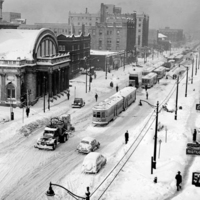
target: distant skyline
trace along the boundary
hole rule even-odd
[[[168,27],[177,29],[192,30],[200,30],[200,20],[199,16],[200,6],[200,0],[123,0],[100,0],[75,0],[71,1],[67,0],[4,0],[3,7],[3,12],[17,12],[21,13],[22,18],[27,19],[27,24],[42,23],[68,23],[68,15],[69,11],[79,13],[84,13],[87,7],[89,13],[97,13],[100,9],[100,3],[113,4],[117,6],[122,8],[122,13],[130,13],[134,11],[138,13],[144,12],[145,14],[149,15],[150,19],[149,27],[150,29],[154,28],[156,29]]]

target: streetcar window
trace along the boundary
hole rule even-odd
[[[96,112],[93,112],[93,117],[96,117]]]
[[[100,112],[97,112],[97,116],[95,117],[100,118]]]
[[[102,118],[105,118],[105,112],[102,112]]]

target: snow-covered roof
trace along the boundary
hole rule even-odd
[[[45,127],[45,131],[56,131],[58,129],[56,128]]]
[[[14,29],[1,29],[0,32],[0,59],[11,60],[16,60],[20,58],[20,59],[33,60],[33,52],[36,41],[41,32],[42,32],[49,29],[32,30]]]
[[[93,110],[106,110],[110,108],[117,103],[123,100],[123,97],[125,97],[137,89],[134,87],[126,87],[124,88],[110,97],[101,102],[95,106],[94,105]]]
[[[90,50],[90,55],[106,55],[104,56],[109,55],[113,55],[118,53],[116,52],[106,51],[94,50]]]
[[[158,38],[167,38],[167,36],[161,33],[158,33]]]
[[[94,138],[92,137],[86,136],[88,137],[84,137],[81,141],[86,141],[90,142],[94,140]]]
[[[102,155],[98,152],[91,152],[85,156],[84,161],[89,160],[95,160],[100,156],[98,155]]]

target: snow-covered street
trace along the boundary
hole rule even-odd
[[[95,94],[99,95],[98,103],[116,92],[115,86],[119,85],[119,90],[128,85],[128,79],[129,73],[133,68],[132,64],[107,74],[109,78],[105,79],[105,72],[97,71],[97,78],[92,80],[91,87],[91,91],[85,92],[85,75],[82,75],[70,81],[71,86],[70,91],[71,95],[69,101],[66,96],[62,96],[52,103],[49,111],[46,102],[45,114],[43,111],[43,98],[37,104],[30,108],[30,115],[28,119],[19,107],[14,109],[15,117],[14,121],[5,122],[1,124],[0,139],[0,179],[1,183],[0,194],[0,199],[5,200],[40,200],[47,199],[45,193],[48,189],[50,182],[62,185],[74,193],[81,196],[85,196],[86,187],[90,186],[91,199],[118,200],[128,200],[132,199],[141,200],[165,200],[169,199],[178,200],[198,200],[200,196],[200,189],[191,184],[192,180],[192,172],[199,172],[200,158],[199,156],[186,155],[186,147],[187,143],[192,142],[192,135],[194,128],[198,128],[198,124],[200,124],[200,118],[195,106],[200,100],[200,72],[199,68],[196,76],[195,73],[191,84],[191,66],[189,70],[188,95],[185,98],[185,84],[186,72],[180,77],[178,101],[178,107],[182,106],[182,109],[178,109],[177,120],[174,119],[174,113],[167,112],[163,110],[159,113],[158,121],[166,127],[158,132],[157,159],[157,168],[151,175],[151,158],[153,155],[155,127],[155,108],[150,107],[146,102],[139,106],[139,99],[147,101],[155,106],[158,100],[161,106],[170,99],[175,102],[176,94],[176,80],[168,79],[164,78],[152,88],[148,90],[149,98],[146,100],[145,90],[140,88],[137,92],[137,99],[126,111],[121,113],[119,117],[106,126],[100,127],[92,125],[92,107],[96,105]],[[44,127],[50,117],[60,115],[64,113],[71,114],[72,123],[75,127],[76,131],[70,135],[69,140],[64,144],[60,144],[55,151],[43,150],[39,150],[34,147],[38,137],[42,134]],[[84,155],[76,153],[76,147],[80,141],[84,136],[92,136],[101,142],[101,147],[97,150],[107,157],[107,164],[97,175],[81,174],[81,167]],[[119,164],[120,171],[110,186],[106,178],[107,176],[119,162],[123,156],[125,161]],[[72,109],[71,105],[74,97],[81,97],[85,100],[86,104],[83,108],[77,109]],[[53,187],[57,199],[72,199],[66,191],[57,187]],[[176,192],[175,176],[180,170],[183,177],[182,191]],[[1,120],[5,119],[9,119],[10,111],[10,107],[1,107],[1,112],[0,116]],[[124,144],[124,134],[127,129],[131,135],[127,145]],[[149,63],[155,63],[165,58],[161,56],[153,60],[149,58]],[[134,144],[137,137],[142,133],[144,136],[138,144]],[[114,88],[109,87],[111,80],[114,84]],[[154,183],[154,177],[157,177],[157,183]]]

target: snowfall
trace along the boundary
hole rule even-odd
[[[43,99],[39,100],[35,105],[30,108],[30,115],[28,119],[22,109],[14,108],[14,120],[10,122],[10,107],[1,107],[0,118],[1,122],[0,141],[0,180],[1,184],[0,191],[0,200],[34,200],[47,199],[45,193],[48,189],[50,182],[61,185],[77,195],[85,197],[86,187],[90,186],[91,199],[118,200],[196,200],[200,199],[200,188],[192,185],[192,172],[200,172],[200,157],[186,154],[187,143],[192,143],[192,136],[194,128],[200,129],[200,117],[195,105],[200,102],[200,70],[194,71],[192,80],[191,74],[192,68],[190,64],[187,94],[185,98],[186,78],[186,72],[181,76],[178,91],[178,103],[177,120],[175,120],[175,112],[170,113],[160,109],[157,120],[165,127],[158,132],[157,147],[157,164],[151,175],[151,159],[154,149],[154,142],[156,109],[144,102],[139,106],[140,99],[146,101],[155,106],[158,100],[160,107],[168,101],[168,107],[175,107],[177,81],[164,78],[152,88],[148,90],[149,97],[147,101],[144,89],[138,89],[136,102],[132,105],[115,120],[105,127],[94,127],[91,122],[92,108],[96,103],[94,96],[97,92],[99,102],[115,93],[115,86],[119,85],[119,90],[128,85],[128,75],[135,67],[132,63],[116,70],[112,70],[105,80],[105,72],[97,71],[97,78],[91,82],[91,91],[85,89],[85,75],[81,75],[71,80],[70,100],[67,100],[67,96],[62,96],[53,102],[48,110],[46,101],[45,113],[43,109]],[[76,130],[65,144],[61,144],[55,151],[44,151],[33,147],[51,117],[60,115],[69,112]],[[99,151],[107,158],[107,165],[97,174],[82,174],[81,169],[81,164],[85,155],[79,155],[75,150],[81,138],[88,135],[98,138],[101,144]],[[64,189],[54,186],[55,200],[72,199]],[[75,97],[81,97],[86,101],[86,106],[80,109],[71,109],[71,103]],[[179,170],[183,177],[182,189],[177,193],[175,176]],[[166,59],[160,54],[154,57],[148,57],[146,65],[151,65]],[[127,129],[130,137],[128,144],[124,144],[124,134]],[[135,141],[142,132],[141,142],[136,146]],[[183,49],[174,49],[172,53],[180,53]],[[144,66],[143,59],[139,59],[139,64]],[[200,135],[198,131],[196,140],[200,140]],[[114,87],[109,87],[112,80]],[[157,183],[153,182],[157,176]],[[170,52],[165,52],[166,56]]]

